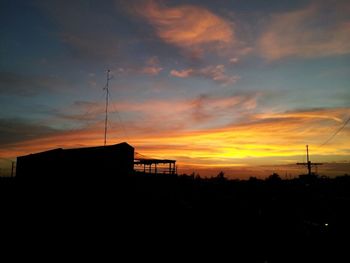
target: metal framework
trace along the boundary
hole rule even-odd
[[[134,162],[134,168],[136,171],[151,174],[170,174],[174,175],[177,173],[176,168],[176,160],[160,159],[135,159]]]
[[[106,146],[107,142],[107,132],[108,116],[108,110],[109,94],[109,82],[111,79],[109,75],[110,74],[110,70],[108,68],[107,72],[107,76],[106,87],[105,85],[104,89],[106,92],[106,98],[105,115],[105,122],[104,139],[104,146]]]

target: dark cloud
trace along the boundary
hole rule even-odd
[[[108,36],[103,38],[102,36],[100,37],[95,36],[92,34],[82,35],[84,34],[76,34],[70,32],[61,34],[62,42],[68,45],[70,49],[71,54],[76,57],[80,59],[84,59],[103,60],[113,58],[117,56],[118,50],[118,43],[116,39],[112,39]]]
[[[43,1],[38,4],[41,9],[56,26],[58,35],[61,40],[69,49],[72,55],[81,59],[101,60],[104,61],[115,58],[118,54],[119,44],[117,33],[118,25],[114,19],[115,13],[113,13],[114,7],[113,3],[96,1],[59,1],[54,0],[50,1]]]
[[[78,100],[64,107],[54,107],[42,104],[34,104],[30,107],[22,108],[22,111],[30,112],[32,117],[34,116],[43,119],[47,120],[51,123],[57,126],[59,123],[65,127],[74,127],[87,124],[91,121],[98,119],[98,116],[105,113],[105,107],[104,103],[89,101]]]
[[[75,107],[84,109],[92,107],[96,107],[100,105],[101,104],[96,102],[90,101],[76,100],[78,101],[74,101],[73,106],[75,106]]]
[[[6,146],[17,143],[33,139],[37,139],[45,136],[54,134],[59,132],[59,131],[48,126],[36,123],[21,119],[0,119],[0,147]]]
[[[29,75],[25,75],[17,73],[9,72],[0,72],[0,94],[6,94],[24,96],[32,96],[44,91],[48,91],[53,89],[58,86],[64,86],[66,83],[62,80],[56,77],[47,76]]]

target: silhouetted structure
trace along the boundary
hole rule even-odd
[[[317,165],[321,165],[324,163],[312,163],[309,159],[309,154],[308,145],[306,145],[307,157],[307,162],[305,163],[297,163],[297,165],[302,165],[307,166],[308,172],[308,176],[312,176],[312,166],[318,167],[317,166]]]
[[[117,176],[124,177],[133,173],[134,157],[134,148],[125,142],[119,144],[107,146],[92,147],[69,149],[64,149],[60,148],[43,152],[17,157],[17,179],[22,180],[36,180],[34,179],[46,180],[66,178],[71,179],[86,179],[90,178],[107,179],[112,179]]]
[[[160,159],[144,159],[138,158],[140,159],[135,159],[135,163],[134,161],[135,166],[139,166],[143,167],[141,169],[137,169],[137,167],[135,167],[137,171],[152,174],[150,173],[159,174],[157,173],[172,174],[172,175],[176,174],[176,160]]]

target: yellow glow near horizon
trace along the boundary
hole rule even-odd
[[[224,167],[229,168],[235,168],[259,165],[273,165],[292,164],[298,161],[302,161],[305,156],[305,144],[310,144],[310,156],[319,156],[324,161],[330,162],[349,159],[350,139],[349,141],[350,129],[346,128],[327,145],[320,147],[320,138],[327,139],[330,133],[334,131],[334,126],[326,125],[323,118],[310,118],[308,113],[304,115],[299,113],[301,119],[276,117],[270,118],[266,121],[232,125],[221,129],[204,129],[196,131],[181,130],[177,131],[169,130],[147,133],[135,131],[128,143],[135,147],[135,151],[152,158],[171,159],[176,159],[178,164],[184,167],[192,167],[197,169],[216,168]],[[99,126],[92,129],[80,130],[67,132],[34,140],[26,141],[0,150],[0,156],[5,157],[14,157],[25,154],[47,150],[59,147],[66,148],[101,145],[103,137]],[[121,143],[117,135],[111,131],[109,135],[109,144]],[[327,118],[326,122],[338,122],[336,113]]]

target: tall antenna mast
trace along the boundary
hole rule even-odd
[[[105,91],[106,89],[106,99],[105,116],[105,123],[104,140],[104,146],[106,145],[107,139],[107,130],[108,114],[108,108],[109,92],[109,80],[111,79],[109,75],[110,71],[108,68],[107,73],[107,80],[106,85],[104,89]]]

